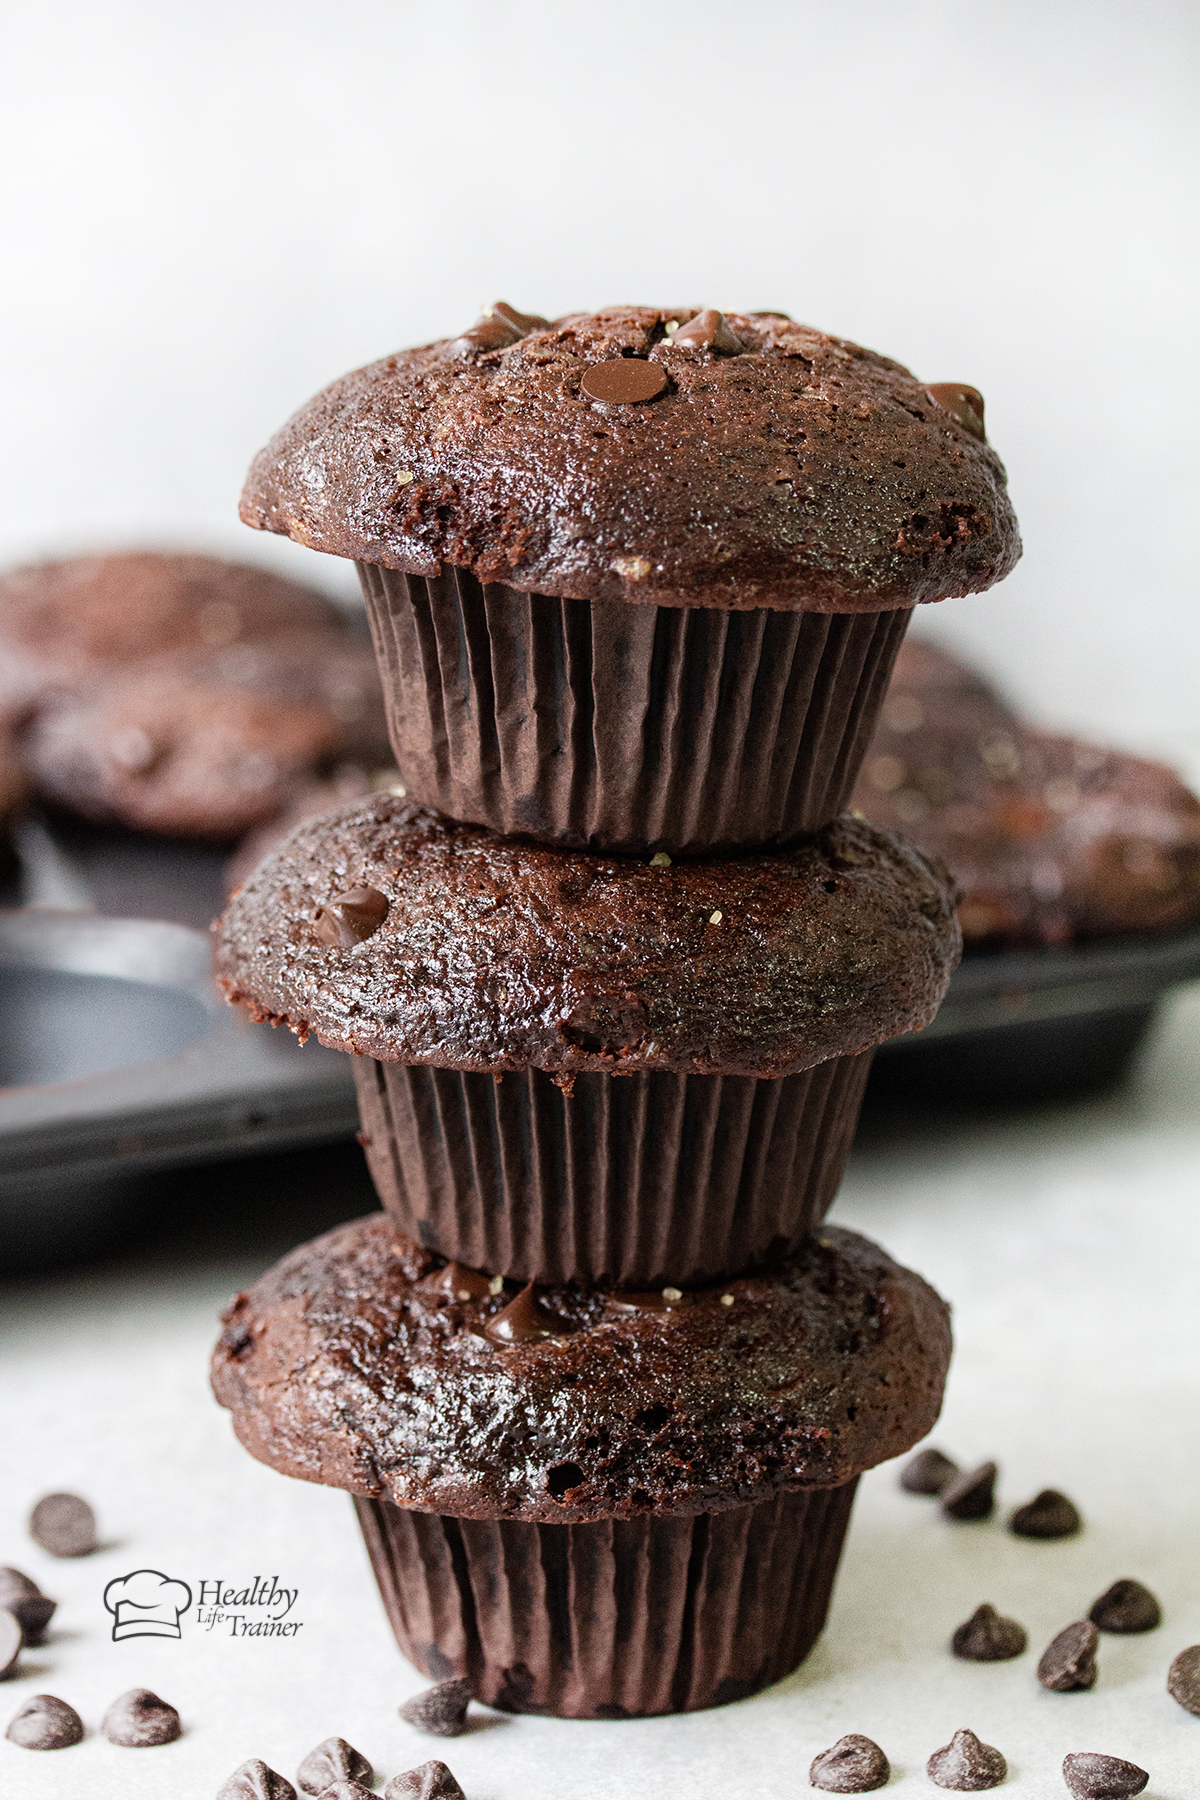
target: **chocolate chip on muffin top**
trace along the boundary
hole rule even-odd
[[[337,1229],[289,1255],[228,1309],[213,1364],[213,1386],[248,1451],[285,1474],[447,1515],[567,1523],[645,1514],[684,1515],[763,1500],[780,1490],[837,1486],[917,1442],[936,1420],[950,1349],[948,1308],[925,1282],[855,1233],[830,1227],[769,1276],[741,1277],[657,1307],[591,1287],[541,1289],[538,1306],[554,1328],[502,1344],[486,1334],[490,1320],[511,1305],[514,1288],[463,1298],[440,1279],[441,1259],[396,1235],[382,1214]]]
[[[615,307],[546,321],[497,305],[480,325],[452,339],[394,354],[341,378],[303,407],[255,459],[242,499],[242,519],[320,550],[428,577],[446,563],[468,569],[481,581],[564,597],[734,608],[872,612],[987,589],[1014,567],[1021,547],[1000,460],[985,441],[981,397],[962,383],[923,384],[899,363],[773,312],[724,316],[710,308]]]
[[[375,795],[298,828],[237,893],[219,927],[217,975],[230,1000],[332,1046],[390,1061],[494,1072],[535,1066],[567,1082],[578,1072],[650,1070],[778,1077],[860,1050],[930,1022],[960,953],[951,885],[943,871],[890,833],[846,817],[791,849],[768,856],[639,862],[539,847],[460,824],[387,795]],[[378,926],[355,943],[336,942],[324,922],[359,889],[382,896]]]

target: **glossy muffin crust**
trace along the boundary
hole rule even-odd
[[[574,1523],[643,1515],[686,1515],[765,1500],[780,1491],[837,1486],[917,1442],[936,1422],[951,1348],[948,1307],[927,1283],[855,1233],[830,1227],[769,1276],[742,1277],[693,1294],[613,1295],[592,1288],[506,1289],[397,1237],[383,1215],[372,1215],[297,1249],[231,1304],[213,1362],[213,1388],[247,1450],[284,1474],[455,1517]],[[504,1342],[501,1314],[517,1320],[515,1341]]]
[[[1021,551],[1002,464],[984,436],[982,400],[959,383],[924,384],[899,363],[773,312],[723,316],[710,310],[623,306],[546,321],[497,305],[476,328],[425,347],[398,352],[336,381],[299,411],[254,460],[241,502],[243,521],[330,553],[430,578],[449,563],[488,583],[567,598],[624,600],[657,605],[877,612],[985,589],[1009,573]]]
[[[924,1026],[935,1014],[960,952],[954,888],[944,870],[889,832],[846,816],[786,852],[725,859],[636,861],[540,848],[378,794],[298,828],[235,895],[218,929],[216,976],[231,1002],[329,1045],[389,1061],[491,1072],[534,1067],[566,1082],[583,1070],[784,1076]]]

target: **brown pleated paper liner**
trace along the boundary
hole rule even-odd
[[[781,1679],[806,1657],[825,1621],[857,1479],[837,1488],[785,1493],[753,1505],[689,1517],[646,1517],[570,1525],[460,1519],[404,1510],[386,1501],[356,1498],[355,1505],[391,1626],[404,1656],[435,1681],[466,1674],[479,1701],[504,1710],[584,1718],[616,1718],[697,1710],[743,1698]]]
[[[870,740],[911,609],[853,615],[659,607],[553,598],[488,584],[446,564],[436,579],[415,578],[372,564],[358,564],[383,679],[391,740],[410,797],[458,819],[555,843],[604,851],[709,853],[786,843],[829,822],[844,807]]]
[[[699,1283],[746,1271],[787,1254],[823,1217],[836,1193],[852,1141],[873,1052],[867,1050],[779,1080],[653,1072],[619,1076],[588,1072],[577,1076],[570,1096],[539,1070],[493,1075],[354,1059],[365,1151],[382,1203],[401,1234],[470,1267],[527,1281],[609,1283],[632,1290]]]

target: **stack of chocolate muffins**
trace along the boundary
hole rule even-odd
[[[468,1675],[479,1698],[510,1709],[604,1718],[705,1707],[753,1692],[797,1665],[822,1627],[858,1475],[921,1439],[936,1419],[951,1346],[946,1306],[922,1280],[855,1233],[819,1226],[839,1184],[874,1046],[933,1017],[960,949],[950,878],[900,838],[839,810],[853,785],[913,603],[987,588],[1020,554],[1016,525],[973,389],[924,386],[896,363],[775,314],[622,308],[546,322],[498,304],[464,336],[391,357],[338,381],[295,416],[254,463],[242,506],[246,521],[359,563],[407,797],[376,794],[301,825],[237,892],[219,931],[218,974],[231,1001],[355,1055],[366,1152],[385,1210],[298,1250],[231,1305],[213,1379],[246,1448],[279,1471],[351,1491],[399,1645],[430,1676]]]

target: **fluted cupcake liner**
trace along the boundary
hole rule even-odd
[[[855,614],[677,608],[553,598],[480,582],[448,564],[431,580],[360,562],[358,566],[383,677],[391,741],[410,797],[459,819],[560,844],[608,851],[706,853],[782,844],[823,826],[843,808],[870,740],[911,609]]]
[[[381,1202],[401,1233],[460,1263],[496,1274],[548,1283],[578,1280],[641,1289],[702,1282],[749,1270],[786,1253],[823,1218],[836,1193],[852,1141],[873,1052],[867,1051],[780,1079],[659,1073],[578,1075],[570,1096],[539,1070],[493,1075],[354,1059],[364,1146]]]
[[[356,1498],[356,1509],[392,1629],[404,1655],[434,1680],[467,1675],[477,1699],[503,1710],[585,1718],[616,1718],[696,1710],[741,1699],[784,1677],[806,1657],[825,1622],[857,1479],[839,1487],[780,1494],[756,1504],[686,1517],[647,1517],[573,1525],[454,1518],[405,1510],[385,1501]]]

